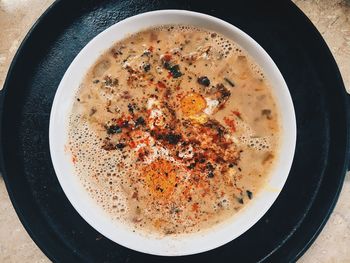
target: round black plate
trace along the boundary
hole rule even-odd
[[[294,261],[306,250],[322,228],[331,213],[342,185],[349,157],[349,110],[348,99],[338,69],[330,52],[320,35],[303,13],[288,1],[237,1],[229,7],[226,1],[150,1],[144,0],[126,1],[58,1],[40,18],[23,42],[11,66],[1,98],[1,159],[3,174],[12,202],[23,224],[33,239],[51,260],[63,262],[209,262],[220,261],[251,262],[264,261],[269,262]],[[296,152],[293,165],[287,182],[278,199],[262,219],[247,232],[233,241],[215,250],[191,256],[167,258],[142,254],[120,246],[102,236],[86,223],[73,208],[65,196],[57,180],[50,158],[48,140],[49,114],[56,89],[69,64],[89,40],[111,25],[127,17],[150,10],[174,8],[192,10],[209,14],[223,19],[239,27],[255,39],[271,56],[281,71],[289,87],[295,107],[298,127]]]

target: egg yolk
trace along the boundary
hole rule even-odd
[[[147,185],[151,195],[160,198],[166,199],[170,197],[174,190],[176,178],[176,168],[170,161],[163,159],[158,159],[149,164],[144,168],[143,173],[145,177],[146,186]]]
[[[200,94],[196,93],[189,93],[181,99],[181,109],[182,113],[186,116],[190,116],[195,115],[203,111],[206,107],[206,100]]]

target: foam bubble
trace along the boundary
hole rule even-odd
[[[90,129],[87,122],[82,117],[80,114],[73,114],[70,118],[69,143],[70,150],[75,159],[75,165],[76,173],[81,181],[85,189],[89,192],[91,197],[98,203],[115,219],[121,220],[128,211],[127,200],[127,196],[122,186],[126,184],[122,175],[126,174],[128,169],[117,171],[118,170],[116,166],[123,158],[121,153],[117,151],[108,152],[102,149],[100,139],[95,132]]]
[[[243,135],[239,136],[237,142],[246,146],[254,149],[258,151],[268,151],[271,147],[272,142],[272,138],[269,136],[264,136],[260,137],[255,135],[252,128],[246,123],[238,119],[236,121],[236,125],[237,129],[241,130]]]

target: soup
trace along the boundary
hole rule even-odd
[[[77,93],[70,118],[68,149],[71,153],[76,173],[89,194],[113,219],[124,223],[135,231],[164,235],[175,235],[202,231],[229,220],[253,199],[266,182],[278,154],[280,131],[278,111],[271,89],[262,72],[246,52],[231,40],[217,33],[189,26],[174,25],[148,29],[128,37],[114,44],[112,48],[104,53],[88,71]]]

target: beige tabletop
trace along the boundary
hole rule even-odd
[[[293,0],[314,23],[325,39],[331,50],[338,64],[348,91],[350,91],[350,0]],[[315,242],[298,262],[332,262],[341,263],[350,262],[350,174],[348,173],[338,202],[334,211],[325,227]],[[41,13],[51,4],[54,0],[0,0],[0,87],[2,87],[10,63],[17,49],[26,33]],[[50,262],[32,241],[21,224],[13,208],[8,196],[3,180],[0,175],[0,262]]]

